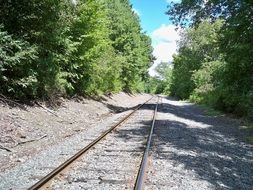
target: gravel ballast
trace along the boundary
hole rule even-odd
[[[111,134],[98,144],[75,164],[68,171],[61,175],[61,177],[53,181],[50,188],[57,190],[67,189],[69,190],[90,189],[95,190],[108,189],[112,190],[133,189],[141,161],[144,148],[150,128],[156,99],[152,99],[149,104],[145,105],[133,115],[123,125],[119,127]]]
[[[5,131],[4,127],[0,129],[2,130],[4,137],[8,135],[17,138],[15,128],[17,128],[18,119],[10,117],[13,113],[24,122],[19,124],[22,128],[27,128],[28,130],[22,132],[32,135],[37,133],[35,132],[40,129],[43,133],[47,132],[47,137],[40,140],[26,143],[15,147],[10,147],[11,152],[0,149],[0,157],[5,158],[6,159],[1,159],[1,168],[4,168],[0,175],[0,189],[26,189],[49,172],[90,142],[102,132],[107,129],[122,117],[130,112],[135,106],[144,102],[150,98],[150,95],[129,95],[121,93],[110,98],[106,98],[101,102],[90,100],[83,100],[82,102],[66,101],[58,110],[54,111],[57,115],[57,117],[41,108],[35,107],[28,107],[29,111],[19,109],[15,107],[11,109],[3,104],[3,109],[0,115],[0,119],[12,127],[10,131]],[[44,119],[43,127],[31,124],[33,124],[39,121],[29,116],[37,113],[36,117],[42,116],[38,119],[40,121]],[[62,121],[75,122],[73,125]],[[46,126],[47,123],[56,124],[51,126]],[[3,141],[5,146],[9,145],[7,141]],[[5,118],[11,118],[7,122]],[[30,147],[33,151],[29,152]],[[3,122],[0,124],[4,126]]]
[[[240,129],[240,124],[237,120],[224,117],[218,117],[208,116],[198,107],[190,103],[177,101],[167,98],[163,98],[163,103],[159,105],[157,121],[155,126],[152,149],[150,160],[150,166],[148,171],[145,189],[154,190],[175,190],[193,190],[218,189],[237,190],[241,189],[246,190],[253,190],[253,151],[252,146],[244,142],[245,133]]]
[[[157,120],[155,125],[145,183],[145,189],[150,190],[217,190],[240,190],[238,189],[253,190],[253,146],[246,142],[247,132],[239,120],[223,116],[208,116],[202,108],[190,103],[163,97],[158,107]],[[72,116],[70,112],[76,113],[83,116],[88,114],[91,116],[86,118],[74,117],[77,123],[73,124],[62,123],[65,130],[60,131],[60,125],[51,130],[60,132],[51,139],[52,133],[50,128],[42,128],[39,136],[47,132],[48,136],[37,141],[10,148],[13,152],[9,152],[0,149],[0,159],[5,154],[7,159],[17,151],[17,155],[23,155],[19,152],[29,150],[30,147],[34,149],[25,159],[18,162],[11,167],[5,168],[0,174],[0,189],[13,189],[17,190],[26,189],[52,170],[83,147],[133,109],[137,105],[150,98],[150,95],[141,95],[131,96],[124,94],[120,94],[110,98],[104,103],[88,100],[87,104],[74,102],[66,102],[65,116],[60,113],[61,107],[57,113],[68,122]],[[126,122],[89,151],[73,165],[52,181],[50,189],[59,190],[68,189],[72,190],[85,189],[105,189],[112,190],[133,189],[135,180],[140,164],[145,145],[150,128],[153,111],[155,107],[155,98],[150,103],[139,110]],[[15,121],[10,124],[16,126],[15,119],[20,121],[20,117],[29,123],[24,112],[18,113],[15,107],[12,117],[6,117],[12,111],[6,112],[2,111],[3,121]],[[51,119],[56,118],[45,111],[45,115]],[[94,111],[83,110],[87,107]],[[55,121],[46,121],[47,124]],[[14,159],[9,159],[12,164]],[[6,140],[6,145],[10,142]],[[75,132],[78,128],[82,129]],[[67,138],[63,137],[70,134]],[[35,133],[33,129],[31,134]]]

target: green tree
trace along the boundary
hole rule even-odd
[[[148,68],[153,59],[152,55],[151,39],[145,34],[141,30],[138,16],[134,13],[128,0],[80,0],[73,4],[73,1],[68,0],[64,1],[58,0],[25,0],[21,2],[17,0],[0,1],[0,25],[4,25],[0,29],[2,38],[0,42],[3,46],[1,49],[1,83],[6,83],[1,86],[1,92],[7,94],[17,97],[28,98],[49,97],[61,95],[85,94],[92,95],[119,91],[123,89],[131,92],[144,90],[145,83],[148,79]]]
[[[205,19],[213,22],[221,17],[224,21],[224,25],[220,31],[219,46],[220,50],[224,57],[226,64],[222,76],[222,94],[219,101],[222,106],[221,107],[227,111],[233,112],[253,118],[252,107],[253,109],[253,81],[252,77],[253,71],[253,54],[252,50],[253,34],[253,27],[252,23],[253,13],[253,2],[250,0],[235,1],[225,0],[226,1],[217,0],[203,1],[205,0],[193,1],[182,0],[182,2],[174,4],[172,3],[169,7],[168,14],[175,24],[186,26],[189,25],[196,27]]]
[[[73,51],[71,61],[65,68],[68,74],[66,79],[71,82],[71,86],[72,91],[82,94],[98,94],[107,91],[121,90],[121,85],[119,81],[119,75],[121,68],[121,64],[116,62],[120,61],[120,59],[115,53],[109,35],[109,28],[108,30],[109,22],[107,16],[107,11],[104,4],[100,1],[87,0],[89,1],[81,1],[76,10],[77,14],[70,31],[70,38]]]
[[[48,94],[53,94],[55,90],[60,90],[59,78],[61,64],[63,60],[66,48],[65,43],[66,36],[64,36],[65,31],[69,23],[72,7],[70,2],[57,0],[53,1],[49,0],[26,0],[21,2],[17,0],[11,1],[1,1],[0,16],[0,21],[4,26],[5,30],[15,38],[24,40],[37,47],[38,57],[33,63],[33,68],[36,68],[37,87],[38,86],[36,95],[41,96]]]
[[[32,46],[27,42],[23,40],[18,40],[14,39],[10,34],[9,36],[5,30],[4,32],[3,26],[0,25],[0,83],[1,89],[0,87],[0,92],[16,98],[23,98],[27,96],[33,97],[36,93],[37,85],[37,79],[36,75],[37,75],[36,69],[33,65],[34,60],[37,60],[37,55],[38,55],[36,46]]]
[[[223,84],[222,82],[223,78],[222,74],[223,74],[226,63],[219,60],[215,61],[214,61],[203,63],[199,70],[195,71],[192,76],[192,81],[194,82],[195,86],[194,90],[193,91],[190,96],[190,100],[194,101],[195,102],[205,104],[215,108],[220,108],[221,105],[220,102],[222,95]]]
[[[169,95],[171,94],[170,89],[171,89],[172,81],[172,77],[173,65],[170,63],[165,62],[161,62],[155,69],[158,75],[159,80],[160,78],[159,89],[159,93],[163,93]]]
[[[218,20],[218,21],[212,24],[206,21],[201,23],[197,28],[191,28],[186,30],[182,35],[181,41],[179,43],[179,50],[178,55],[175,55],[173,61],[174,69],[172,75],[171,93],[176,96],[180,98],[185,99],[189,98],[192,93],[196,87],[196,85],[192,79],[192,76],[194,72],[200,69],[203,64],[221,59],[222,57],[219,52],[219,48],[217,43],[219,36],[218,34],[222,25],[222,21]]]
[[[110,29],[111,27],[110,39],[112,40],[114,49],[115,49],[116,53],[122,55],[125,59],[122,64],[122,68],[121,77],[123,84],[123,89],[127,91],[131,91],[142,90],[144,89],[143,81],[147,78],[148,69],[153,58],[151,55],[152,51],[151,42],[149,38],[145,34],[141,32],[140,22],[138,16],[134,13],[130,4],[128,0],[108,0],[106,4],[107,4],[109,10],[108,15],[110,19]]]

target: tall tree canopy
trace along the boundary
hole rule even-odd
[[[144,89],[144,83],[147,79],[148,68],[152,61],[152,50],[150,38],[142,32],[140,25],[138,16],[134,13],[128,0],[79,0],[74,2],[70,0],[31,0],[17,1],[19,0],[5,1],[0,0],[0,51],[2,52],[0,56],[0,81],[1,87],[0,92],[18,98],[33,98],[47,96],[75,94],[87,94],[91,95],[114,91],[124,90],[131,91],[140,91]]]
[[[152,61],[152,53],[151,40],[146,34],[141,31],[140,22],[137,14],[133,11],[131,6],[128,0],[106,0],[109,10],[108,15],[110,19],[111,32],[110,37],[113,43],[113,46],[118,54],[122,55],[125,58],[122,67],[121,77],[123,80],[123,88],[128,91],[131,91],[135,89],[139,89],[143,88],[139,85],[147,78],[147,69]]]
[[[222,25],[222,21],[218,21],[213,24],[211,24],[206,21],[199,25],[196,29],[192,28],[187,29],[184,33],[181,34],[181,40],[179,44],[179,51],[178,55],[174,56],[173,65],[174,63],[174,71],[172,76],[173,78],[173,82],[171,88],[171,93],[174,95],[179,97],[183,99],[189,98],[196,86],[193,80],[191,80],[194,72],[201,68],[202,65],[208,62],[219,60],[220,55],[219,52],[219,48],[217,43],[218,37],[218,33]]]
[[[175,70],[173,72],[173,82],[171,88],[172,93],[182,98],[187,98],[191,97],[196,100],[207,101],[211,101],[211,104],[228,111],[251,117],[253,117],[253,63],[253,2],[249,0],[231,1],[233,0],[195,0],[191,1],[183,0],[179,3],[171,3],[168,8],[167,14],[173,22],[179,26],[190,28],[196,36],[195,40],[197,49],[194,48],[192,41],[182,41],[183,46],[180,46],[179,54],[174,59]],[[221,20],[223,24],[219,30],[215,27],[217,20]],[[189,30],[185,39],[193,39],[190,34]],[[206,45],[202,44],[202,39],[206,39]],[[214,23],[214,25],[209,25],[208,23]],[[200,29],[204,31],[199,33]],[[186,82],[182,82],[185,78]],[[211,93],[214,89],[215,93]],[[204,28],[209,27],[209,29]]]

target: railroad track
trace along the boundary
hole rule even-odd
[[[144,103],[135,108],[135,109],[122,119],[110,128],[102,133],[101,135],[89,144],[67,160],[52,171],[28,189],[29,190],[34,190],[41,189],[48,186],[49,183],[57,176],[76,161],[99,142],[103,139],[110,133],[118,127],[120,126],[132,116],[138,110],[154,98],[155,97],[152,97]],[[144,186],[145,176],[149,152],[153,132],[155,123],[156,115],[158,107],[160,97],[157,97],[157,100],[153,115],[152,123],[149,134],[146,144],[145,150],[143,154],[141,163],[139,168],[134,187],[134,190],[142,190]]]

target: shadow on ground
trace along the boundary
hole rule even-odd
[[[105,101],[101,101],[101,103],[102,103],[109,109],[110,109],[111,112],[115,113],[119,113],[131,110],[133,110],[140,106],[142,104],[137,104],[136,106],[128,107],[118,106],[111,104],[110,104]],[[146,104],[141,108],[144,109],[154,109],[149,107],[151,106],[148,106],[151,104]],[[135,95],[130,95],[133,96]]]
[[[206,116],[201,108],[188,103],[177,103],[176,100],[167,98],[163,103],[159,105],[158,115],[160,116],[156,122],[153,139],[154,141],[152,148],[154,159],[160,159],[165,160],[176,165],[183,164],[185,170],[194,171],[198,179],[207,181],[217,189],[253,189],[253,150],[252,146],[245,143],[245,130],[240,130],[240,123],[233,119],[222,117]],[[143,127],[128,131],[130,130],[121,129],[120,138],[131,138],[129,134],[133,134],[143,136]],[[141,109],[153,109],[155,105],[149,104]],[[150,126],[150,122],[140,123],[148,128]]]

